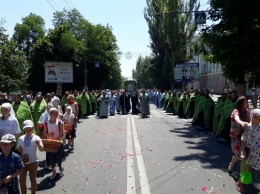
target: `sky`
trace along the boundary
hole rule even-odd
[[[7,1],[3,0],[1,3],[1,9],[0,18],[4,18],[6,22],[4,26],[7,30],[10,38],[13,34],[15,25],[22,22],[21,18],[28,16],[31,12],[41,16],[45,20],[45,29],[53,28],[52,21],[53,13],[55,10],[60,11],[64,8],[68,10],[75,8],[80,11],[84,18],[93,24],[112,25],[114,35],[116,36],[117,42],[121,52],[123,53],[120,60],[122,73],[124,77],[132,77],[132,69],[135,68],[137,59],[140,55],[147,56],[151,54],[151,51],[149,47],[150,38],[148,32],[148,27],[143,15],[144,7],[146,7],[146,0],[9,0]]]
[[[41,16],[45,20],[45,29],[53,28],[52,22],[53,12],[56,11],[61,11],[64,7],[68,10],[75,8],[90,22],[95,25],[99,24],[112,26],[114,35],[116,36],[118,46],[121,52],[123,53],[120,60],[122,73],[123,76],[128,78],[132,76],[132,71],[136,66],[137,59],[140,55],[144,57],[150,55],[151,51],[149,47],[150,43],[150,39],[148,31],[148,27],[143,14],[144,9],[146,6],[146,0],[7,0],[1,0],[1,9],[0,18],[4,18],[6,22],[4,26],[7,30],[10,38],[13,34],[15,25],[22,22],[21,18],[28,16],[31,12]],[[205,4],[207,0],[201,0],[202,8],[205,8]]]

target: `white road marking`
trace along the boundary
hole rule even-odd
[[[134,169],[134,159],[133,161],[134,156],[133,154],[132,137],[131,126],[130,117],[128,117],[127,120],[127,192],[125,193],[130,194],[136,194],[135,178]]]
[[[161,118],[162,118],[162,115],[161,115],[157,112],[155,110],[151,110],[151,114],[152,112],[156,117]]]
[[[131,120],[133,132],[133,136],[135,147],[135,154],[136,156],[138,169],[139,173],[141,189],[141,193],[144,194],[151,194],[150,188],[148,180],[143,158],[140,144],[139,139],[137,133],[135,122],[133,117],[131,117]]]

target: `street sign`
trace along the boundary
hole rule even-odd
[[[100,61],[95,61],[95,67],[98,68],[100,67]]]
[[[206,24],[206,13],[202,11],[197,11],[199,12],[195,12],[195,24]]]

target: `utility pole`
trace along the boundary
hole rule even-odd
[[[84,87],[88,86],[87,85],[87,83],[86,74],[87,74],[86,69],[86,61],[84,64]]]

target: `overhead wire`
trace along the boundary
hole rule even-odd
[[[57,4],[56,4],[54,0],[52,0],[53,4],[58,8],[59,11],[60,9]]]
[[[72,2],[73,1],[69,0],[73,8],[75,8],[75,7]]]
[[[66,3],[70,9],[71,10],[72,10],[70,6],[67,1],[68,0],[65,0]]]
[[[56,11],[57,11],[54,7],[49,1],[50,0],[47,0],[47,1],[52,8]]]

